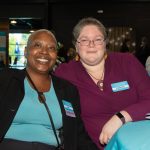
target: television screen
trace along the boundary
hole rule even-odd
[[[15,68],[22,69],[25,67],[26,60],[24,56],[24,51],[27,41],[28,38],[31,33],[9,33],[9,65],[11,68]]]

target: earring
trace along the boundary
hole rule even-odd
[[[78,53],[76,51],[75,61],[79,61],[80,59],[80,57]]]
[[[108,55],[107,56],[107,52],[105,52],[104,57],[104,59],[106,59]]]

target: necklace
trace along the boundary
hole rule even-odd
[[[87,71],[87,72],[93,79],[97,80],[96,86],[97,85],[102,92],[103,90],[103,84],[104,72],[104,68],[101,76],[100,79],[95,78],[92,74]]]
[[[104,83],[103,84],[104,74],[105,68],[103,68],[102,74],[100,78],[100,79],[95,78],[93,75],[86,70],[87,72],[93,79],[97,80],[96,86],[97,85],[101,91],[103,91],[104,87],[103,89]],[[104,56],[104,61],[107,57],[107,53],[105,53]]]

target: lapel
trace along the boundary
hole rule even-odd
[[[13,99],[13,101],[10,100],[9,103],[10,107],[15,110],[17,106],[17,108],[18,108],[24,96],[24,82],[25,74],[25,70],[12,70],[12,75],[9,81],[9,85],[7,89],[7,95],[5,95],[5,97],[7,100],[11,99]],[[17,92],[19,94],[14,94]]]
[[[65,87],[63,86],[65,85],[61,84],[60,80],[61,81],[59,78],[53,75],[51,75],[53,83],[54,88],[58,99],[60,101],[64,95],[63,88]]]
[[[52,79],[55,92],[58,99],[59,104],[63,115],[64,113],[65,115],[65,111],[62,101],[65,96],[65,95],[64,91],[65,87],[61,79],[57,77],[52,74],[51,75]]]

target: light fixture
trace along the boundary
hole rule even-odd
[[[11,23],[12,24],[16,24],[18,22],[15,20],[11,20],[10,24]]]
[[[29,32],[32,33],[35,31],[31,29]]]
[[[99,14],[101,14],[105,11],[101,10],[97,10],[98,15]]]

